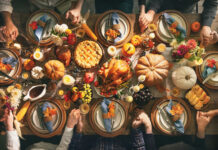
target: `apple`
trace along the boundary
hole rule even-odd
[[[94,72],[86,72],[84,76],[84,82],[88,84],[94,81]]]

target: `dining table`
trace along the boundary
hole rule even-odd
[[[26,13],[12,13],[12,18],[16,26],[18,27],[19,33],[25,35],[26,29],[26,22],[30,14]],[[195,135],[196,133],[197,128],[196,119],[196,114],[197,110],[191,109],[191,120],[189,125],[185,132],[185,135]],[[210,105],[203,111],[206,111],[214,109],[218,109],[218,90],[215,90],[207,88],[206,89],[211,97],[211,100]],[[150,116],[152,108],[155,102],[155,101],[164,96],[166,96],[166,93],[161,93],[161,94],[155,89],[151,89],[152,93],[154,93],[155,100],[150,101],[150,102],[143,107],[146,113]],[[128,119],[125,131],[121,134],[126,135],[128,135],[131,127],[131,123],[132,119],[131,115],[134,108],[135,107],[133,103],[130,103],[124,102],[127,110],[129,111],[128,114]],[[218,117],[215,117],[208,126],[206,130],[206,134],[209,135],[218,135]],[[86,135],[91,135],[96,134],[92,128],[89,122],[89,115],[83,115],[84,126],[83,133]],[[134,34],[139,34],[140,30],[138,20],[139,15],[137,14],[128,14],[129,18],[130,17],[134,24]],[[91,14],[88,19],[87,22],[88,26],[94,31],[97,19],[102,14]],[[200,14],[183,14],[186,18],[189,24],[190,24],[195,21],[200,21]],[[23,121],[24,125],[25,126],[21,128],[23,136],[24,135],[33,135],[33,132],[29,129],[28,124],[27,125],[25,118]],[[210,45],[206,47],[206,51],[217,51],[218,49],[218,43]],[[212,25],[212,29],[218,31],[218,15],[217,15]],[[195,33],[191,32],[189,38],[193,38],[199,40],[200,36],[199,32]],[[161,134],[161,133],[157,131],[154,128],[154,134]],[[165,81],[166,82],[172,82],[170,78]],[[63,22],[67,22],[64,18],[64,16],[62,16]],[[64,131],[59,131],[61,132],[57,135],[61,135]],[[185,97],[184,93],[181,97],[181,99]],[[68,114],[70,110],[66,110],[67,114]],[[103,46],[105,50],[107,49]],[[97,95],[96,98],[98,98]]]

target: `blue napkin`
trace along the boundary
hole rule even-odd
[[[115,25],[120,23],[120,18],[118,14],[116,13],[112,13],[112,25]],[[120,41],[122,37],[122,34],[120,30],[117,30],[121,33],[120,34],[114,41],[114,43],[116,43]]]
[[[5,57],[7,58],[3,58],[3,63],[5,64],[9,64],[13,67],[15,67],[18,62],[18,60],[13,57]]]
[[[203,71],[202,75],[204,79],[206,78],[211,74],[216,72],[216,70],[217,70],[215,65],[214,64],[213,68],[209,67],[210,66],[205,66],[204,70]]]
[[[43,27],[42,27],[38,25],[38,27],[34,32],[35,37],[37,40],[38,41],[39,41],[41,36],[42,36],[43,32]],[[41,22],[46,22],[48,18],[48,16],[47,15],[43,15],[39,20],[43,21]]]
[[[107,114],[109,110],[108,107],[111,102],[109,99],[104,98],[102,102],[101,101],[101,106],[102,114]],[[112,130],[111,122],[111,118],[106,119],[104,118],[103,117],[104,123],[104,125],[107,132],[111,132]]]
[[[172,16],[167,13],[164,13],[163,15],[165,18],[168,24],[170,25],[174,22],[176,21]],[[178,30],[181,32],[181,37],[184,38],[186,37],[186,31],[179,23],[176,28]]]
[[[43,120],[45,124],[47,129],[50,133],[53,132],[53,123],[54,122],[50,121],[47,122]],[[43,103],[41,107],[42,113],[46,111],[47,108],[52,108],[51,104],[48,102],[44,102],[46,103]]]
[[[180,119],[174,122],[174,123],[176,130],[180,133],[184,134],[184,126],[181,120]],[[166,108],[165,109],[167,113],[171,116],[172,116],[170,112],[170,109],[171,111],[173,104],[171,99],[170,101]]]

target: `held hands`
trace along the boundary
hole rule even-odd
[[[81,13],[80,15],[80,10],[78,9],[70,9],[72,10],[68,10],[66,14],[66,19],[71,19],[73,25],[74,24],[78,24],[80,21]]]
[[[80,110],[78,109],[73,109],[69,114],[67,123],[67,127],[70,128],[74,128],[74,127],[78,122],[80,118]]]
[[[143,12],[140,13],[139,20],[140,31],[143,32],[144,32],[145,28],[146,29],[148,25],[149,24],[153,21],[155,13],[153,10],[149,10],[147,13]]]
[[[211,120],[212,118],[207,115],[207,113],[198,111],[196,115],[197,127],[198,125],[198,131],[197,136],[200,138],[204,138],[205,136],[205,130],[207,126]]]
[[[202,43],[204,47],[208,46],[208,45],[210,41],[211,37],[210,32],[211,34],[211,28],[208,26],[203,26],[200,33],[200,38]]]
[[[146,113],[144,112],[142,112],[133,120],[132,125],[133,128],[138,128],[142,123],[144,125],[146,129],[146,133],[149,134],[153,133],[152,132],[152,125],[150,119]]]
[[[16,40],[16,39],[19,34],[17,27],[16,27],[12,21],[8,21],[10,22],[6,22],[6,27],[4,31],[2,32],[5,34],[7,42],[8,41],[12,40]]]

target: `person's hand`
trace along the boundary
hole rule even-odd
[[[4,123],[7,131],[13,131],[14,130],[13,125],[14,118],[12,113],[11,110],[10,110],[6,108],[4,114]]]
[[[201,30],[200,35],[201,43],[202,43],[204,47],[208,46],[208,45],[210,41],[211,37],[210,32],[211,34],[211,28],[208,26],[203,26]]]
[[[74,128],[74,126],[78,123],[80,116],[80,110],[78,109],[73,109],[69,114],[67,123],[67,127],[70,128]]]
[[[12,21],[8,21],[10,22],[6,22],[6,27],[4,31],[2,32],[5,34],[6,38],[7,41],[12,40],[16,40],[16,39],[19,34],[17,27],[16,27]]]
[[[218,116],[218,109],[213,109],[215,110],[211,110],[207,112],[202,112],[201,114],[204,116],[209,117],[210,120],[212,120],[214,116],[215,117],[217,114]]]
[[[218,42],[218,33],[216,31],[212,31],[210,34],[211,38],[209,44],[214,44]]]
[[[6,42],[6,38],[4,34],[5,33],[3,33],[6,28],[6,26],[2,26],[4,27],[0,27],[0,42]]]
[[[66,19],[71,19],[73,25],[74,24],[78,24],[80,20],[80,15],[81,17],[80,10],[78,9],[70,9],[72,10],[68,10],[66,14]]]
[[[205,136],[205,130],[211,119],[209,117],[205,115],[205,113],[198,111],[197,110],[196,118],[198,129],[198,137],[200,138],[204,138]]]
[[[77,133],[81,133],[83,129],[83,125],[82,116],[80,116],[77,124],[77,128],[76,129]]]
[[[153,21],[155,13],[153,10],[149,10],[147,13],[141,12],[139,18],[139,24],[141,32],[142,32],[147,28],[148,24],[149,24]]]

